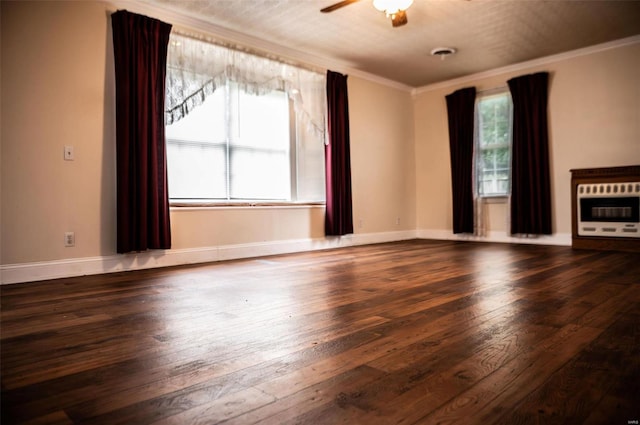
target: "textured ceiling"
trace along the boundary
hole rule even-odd
[[[320,14],[320,9],[338,1],[330,0],[143,0],[160,7],[261,41],[283,47],[295,57],[297,52],[303,57],[311,55],[412,87],[420,87],[425,85],[640,34],[640,0],[629,1],[615,0],[604,1],[556,0],[545,1],[525,0],[416,0],[407,13],[409,23],[403,27],[393,28],[389,20],[372,6],[372,0],[362,0],[328,14]],[[455,48],[459,52],[443,61],[430,55],[431,49],[442,46]]]

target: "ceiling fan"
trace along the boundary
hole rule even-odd
[[[414,0],[373,0],[373,4],[376,9],[385,13],[387,17],[391,19],[392,25],[394,27],[404,26],[408,22],[407,18],[406,11],[412,4]],[[321,10],[322,13],[327,13],[331,12],[358,1],[360,0],[344,0],[322,9]]]

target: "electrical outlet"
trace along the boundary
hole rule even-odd
[[[75,245],[75,233],[73,232],[65,232],[64,237],[64,241],[65,247],[74,247]]]

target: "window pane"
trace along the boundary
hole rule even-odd
[[[479,165],[479,171],[492,170],[493,166],[495,157],[495,151],[491,149],[483,149],[481,153]]]
[[[297,200],[316,201],[325,201],[325,196],[324,150],[325,146],[313,137],[308,137],[308,133],[303,130],[298,132],[297,159]]]
[[[266,149],[288,150],[290,145],[289,126],[289,101],[285,92],[273,92],[263,95],[252,95],[238,90],[237,119],[237,132],[232,138],[232,143],[236,145]]]
[[[166,127],[168,177],[169,186],[169,196],[173,199],[226,199],[226,167],[225,152],[226,148],[225,97],[225,88],[220,88],[205,100],[203,104],[194,108],[188,115],[173,124]]]
[[[485,194],[491,194],[494,192],[493,187],[493,181],[489,180],[490,181],[485,181],[481,182],[482,193]]]
[[[168,180],[170,199],[226,199],[226,169],[225,150],[224,146],[209,144],[196,144],[169,142],[167,146]]]
[[[189,114],[180,120],[166,127],[166,136],[167,140],[173,139],[189,141],[204,141],[214,143],[224,143],[226,138],[225,103],[225,88],[219,88],[205,100],[203,104],[194,108]]]
[[[507,147],[503,148],[497,148],[493,150],[495,157],[495,164],[497,168],[509,169],[510,163],[510,149]]]
[[[480,147],[486,147],[494,143],[495,137],[494,130],[493,126],[491,122],[483,122],[481,127],[479,137],[480,135]]]
[[[289,101],[286,93],[276,91],[263,95],[252,95],[233,88],[236,101],[233,106],[235,131],[230,142],[230,198],[235,199],[258,199],[289,200],[291,196],[290,163],[290,120]]]
[[[510,185],[508,184],[510,183],[508,179],[502,179],[497,181],[497,192],[500,193],[508,193]]]
[[[288,200],[290,196],[289,156],[287,152],[265,151],[243,148],[235,148],[230,151],[230,190],[232,199],[259,199]]]

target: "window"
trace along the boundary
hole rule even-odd
[[[180,121],[166,127],[170,199],[179,200],[277,200],[288,201],[292,199],[291,174],[290,157],[295,148],[295,129],[290,128],[291,109],[285,92],[275,91],[261,96],[248,94],[239,89],[237,84],[230,83],[214,92],[205,102]]]
[[[512,132],[512,104],[509,91],[502,91],[482,94],[478,98],[476,106],[476,172],[477,194],[484,197],[499,196],[507,196],[510,191],[511,136]]]
[[[172,34],[167,61],[166,129],[169,196],[172,203],[323,202],[325,198],[324,159],[325,118],[326,110],[325,77],[319,73],[203,40]]]

